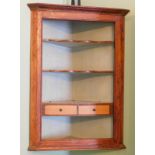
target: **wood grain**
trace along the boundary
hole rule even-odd
[[[124,17],[120,17],[116,23],[115,26],[115,61],[114,68],[115,72],[114,77],[114,134],[113,132],[114,139],[117,144],[123,143],[123,105],[124,87]]]
[[[31,14],[31,47],[30,62],[31,60],[30,67],[30,146],[33,145],[38,145],[39,141],[40,143],[41,135],[41,112],[40,114],[41,106],[40,102],[41,94],[41,20],[39,17],[39,13],[36,11],[32,11]]]
[[[84,150],[111,150],[111,149],[115,150],[119,149],[123,149],[126,147],[122,144],[116,144],[113,140],[112,138],[98,139],[78,139],[80,138],[74,139],[72,139],[68,138],[70,139],[66,139],[52,140],[53,139],[46,140],[42,140],[42,141],[39,145],[35,146],[33,146],[29,147],[29,150],[37,151],[38,150],[42,151],[51,150]]]
[[[124,16],[125,15],[130,11],[126,9],[107,8],[101,7],[80,6],[62,5],[55,4],[35,3],[29,3],[28,6],[31,10],[53,10],[51,11],[58,10],[74,11],[80,11],[84,12],[85,11],[90,12],[94,12],[106,14],[111,14],[120,15]]]

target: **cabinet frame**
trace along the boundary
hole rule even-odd
[[[124,76],[124,17],[130,10],[116,9],[112,9],[89,7],[85,7],[58,5],[42,4],[36,3],[34,4],[27,4],[31,10],[31,43],[30,66],[30,137],[29,150],[83,150],[114,149],[122,149],[126,147],[123,143],[123,110]],[[115,38],[114,48],[115,46],[114,55],[114,86],[113,117],[113,138],[106,138],[92,139],[94,138],[86,139],[57,139],[47,140],[41,139],[41,120],[42,114],[41,95],[42,87],[41,83],[42,79],[42,21],[45,19],[62,20],[85,21],[89,21],[110,22],[114,23]]]

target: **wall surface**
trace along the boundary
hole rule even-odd
[[[127,155],[134,155],[134,11],[135,13],[134,6],[134,0],[82,0],[82,5],[89,6],[111,7],[118,8],[122,8],[129,9],[130,13],[126,17],[126,22],[125,26],[126,30],[125,47],[126,54],[125,55],[125,86],[124,107],[124,143],[127,148],[123,150],[107,151],[48,151],[44,152],[38,151],[35,152],[31,151],[27,151],[29,139],[29,81],[29,76],[30,69],[29,71],[30,59],[30,12],[26,4],[28,3],[41,2],[46,3],[69,4],[70,0],[21,0],[21,155],[89,155]]]

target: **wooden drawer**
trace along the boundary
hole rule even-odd
[[[81,115],[110,115],[111,113],[111,105],[79,105],[78,114]]]
[[[43,109],[43,114],[46,115],[52,115],[50,116],[55,115],[53,116],[60,115],[77,115],[77,106],[75,105],[45,105]]]

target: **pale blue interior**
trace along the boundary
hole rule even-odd
[[[101,74],[61,73],[50,73],[44,72],[42,75],[42,101],[45,102],[47,101],[68,100],[95,101],[106,102],[113,102],[113,74]],[[42,51],[43,56],[42,63],[42,69],[65,70],[113,70],[113,64],[114,48],[113,44],[107,45],[102,44],[98,45],[80,44],[73,44],[71,43],[67,44],[52,42],[43,42]],[[42,138],[63,138],[67,137],[88,138],[111,138],[113,135],[113,121],[112,116],[105,117],[101,116],[81,117],[57,116],[45,117],[45,115],[42,119]],[[109,23],[68,21],[44,20],[43,23],[43,39],[69,39],[80,40],[109,41],[114,41],[113,27],[113,23]]]

